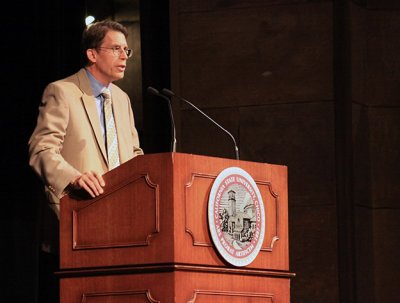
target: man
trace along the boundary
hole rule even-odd
[[[105,184],[102,175],[116,166],[142,154],[130,101],[128,95],[112,82],[123,78],[128,58],[132,55],[132,50],[127,47],[127,28],[116,22],[107,20],[92,24],[85,29],[82,36],[82,48],[85,60],[85,66],[75,74],[66,78],[49,84],[44,91],[36,126],[29,140],[29,164],[44,183],[48,208],[42,219],[44,228],[42,251],[49,256],[58,256],[58,226],[54,225],[59,215],[59,202],[62,197],[71,192],[83,191],[92,197],[102,195]],[[110,104],[109,95],[111,91],[111,109],[107,110],[106,104]],[[49,262],[46,256],[45,262]]]

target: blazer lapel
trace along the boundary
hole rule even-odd
[[[90,82],[86,75],[86,71],[83,69],[78,73],[79,83],[80,87],[83,93],[82,98],[82,102],[87,114],[94,133],[99,147],[103,156],[105,163],[109,162],[108,161],[104,139],[102,135],[100,122],[99,120],[97,108],[95,99],[93,95],[92,89],[90,85]]]

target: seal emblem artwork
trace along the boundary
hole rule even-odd
[[[229,263],[235,266],[245,266],[254,261],[260,250],[263,242],[265,231],[265,216],[263,200],[259,190],[253,178],[244,170],[238,167],[230,167],[225,169],[219,174],[214,182],[210,193],[208,207],[208,222],[212,240],[221,256]]]

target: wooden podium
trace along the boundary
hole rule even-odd
[[[76,200],[67,196],[61,200],[60,229],[60,303],[99,303],[174,302],[219,303],[260,302],[290,303],[290,281],[294,274],[289,272],[287,170],[285,166],[178,153],[161,153],[139,156],[104,175],[106,186],[104,195],[94,199]],[[214,247],[208,227],[207,211],[209,194],[213,183],[219,173],[227,167],[239,167],[248,172],[257,184],[264,202],[266,226],[263,244],[259,253],[252,263],[243,267],[236,267],[226,262]]]

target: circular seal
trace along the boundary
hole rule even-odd
[[[231,167],[225,169],[219,174],[214,182],[210,193],[208,207],[208,219],[209,227],[213,242],[221,256],[229,263],[235,266],[245,266],[251,263],[255,259],[259,252],[263,242],[265,231],[265,217],[264,206],[260,192],[253,178],[244,170],[238,167]]]

